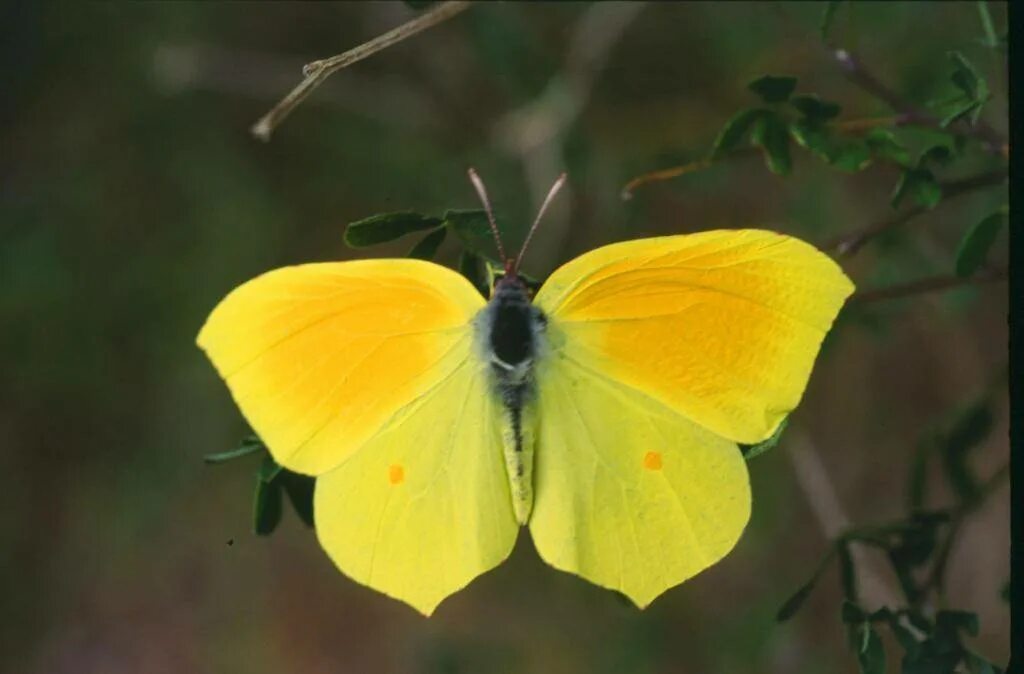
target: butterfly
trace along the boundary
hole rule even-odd
[[[594,249],[560,266],[532,296],[518,270],[527,244],[565,176],[554,184],[515,260],[506,257],[484,186],[471,168],[471,180],[484,205],[505,269],[487,300],[464,276],[435,263],[413,259],[370,259],[289,266],[264,273],[233,290],[214,309],[196,338],[275,461],[290,470],[316,477],[313,519],[320,544],[344,575],[430,615],[440,602],[507,558],[522,527],[527,527],[540,557],[551,566],[626,595],[639,607],[719,561],[735,546],[750,517],[751,497],[747,468],[738,444],[756,444],[772,436],[801,399],[823,339],[854,286],[833,260],[800,239],[761,229],[722,230],[624,241]]]

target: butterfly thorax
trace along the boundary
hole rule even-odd
[[[529,383],[532,367],[538,353],[542,334],[546,320],[542,312],[532,304],[525,285],[516,277],[507,277],[498,281],[491,299],[485,311],[481,327],[485,333],[486,342],[485,349],[498,384],[502,386],[515,386]]]
[[[534,366],[542,348],[546,319],[542,311],[532,304],[527,288],[517,276],[507,276],[498,281],[488,305],[478,316],[476,327],[483,354],[488,364],[495,393],[499,396],[506,413],[505,436],[505,455],[517,518],[522,523],[526,523],[532,504],[533,402],[535,395]]]

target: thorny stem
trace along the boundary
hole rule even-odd
[[[411,20],[371,40],[341,54],[324,59],[311,62],[303,67],[304,79],[278,103],[249,129],[255,137],[263,141],[268,141],[275,128],[317,87],[332,74],[337,71],[448,19],[466,10],[471,6],[471,2],[459,0],[453,0],[443,3]]]

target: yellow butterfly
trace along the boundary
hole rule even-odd
[[[297,265],[270,271],[234,289],[213,311],[196,340],[214,364],[244,415],[281,466],[317,477],[313,512],[318,540],[342,572],[359,582],[409,604],[424,614],[509,556],[521,526],[528,526],[539,555],[550,565],[626,595],[640,607],[721,559],[734,547],[750,516],[751,498],[746,465],[737,444],[754,444],[768,439],[800,401],[821,343],[853,285],[833,260],[799,239],[764,230],[723,230],[620,242],[593,250],[556,269],[532,299],[518,273],[526,243],[514,262],[505,257],[483,185],[471,169],[470,176],[484,204],[506,269],[488,301],[460,274],[431,262],[411,259],[378,259]],[[565,177],[548,194],[530,234]]]

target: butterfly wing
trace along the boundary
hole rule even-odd
[[[366,260],[308,264],[272,270],[236,288],[212,311],[197,340],[227,384],[241,411],[279,464],[299,473],[318,475],[336,467],[362,445],[401,407],[432,389],[473,355],[471,317],[485,304],[483,299],[463,277],[441,266],[418,260]]]
[[[460,275],[432,263],[414,260],[371,260],[304,265],[271,271],[237,288],[216,307],[198,337],[247,419],[281,466],[318,476],[313,502],[317,538],[339,568],[353,579],[406,602],[428,615],[441,600],[508,556],[518,532],[502,455],[499,404],[486,379],[486,367],[474,344],[472,319],[485,301]]]
[[[804,242],[765,230],[738,230],[640,240],[610,245],[583,255],[554,272],[534,300],[547,313],[549,352],[537,367],[539,425],[536,455],[536,494],[530,529],[539,553],[549,564],[625,594],[640,606],[719,560],[735,545],[750,515],[750,492],[746,468],[736,443],[754,443],[768,438],[799,401],[824,335],[853,286],[834,262]]]
[[[535,501],[529,525],[538,552],[548,564],[624,594],[642,607],[666,590],[716,562],[734,547],[750,515],[750,492],[745,462],[735,444],[702,428],[639,390],[624,385],[563,356],[553,356],[538,371],[540,414],[535,471]]]
[[[784,417],[798,405],[823,338],[853,286],[835,262],[803,241],[765,230],[718,230],[689,235],[652,238],[612,244],[584,254],[555,271],[538,293],[535,301],[557,324],[555,348],[620,382],[644,391],[708,429],[739,443],[754,444],[770,437]]]
[[[519,529],[512,510],[512,499],[501,450],[500,409],[483,370],[471,360],[442,382],[432,392],[404,408],[346,463],[318,478],[313,499],[318,539],[339,568],[353,579],[406,602],[428,616],[442,600],[505,559],[511,551]]]

